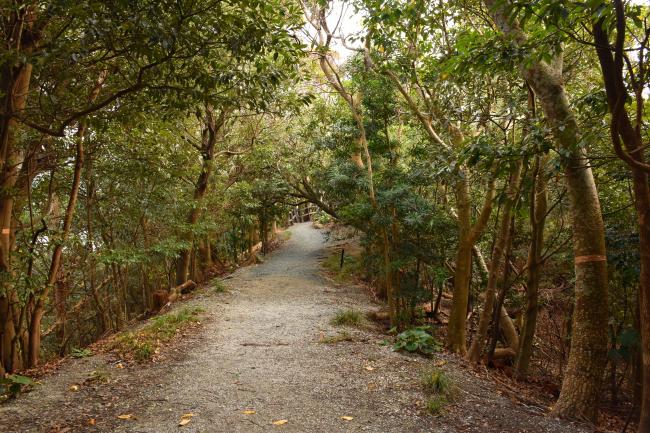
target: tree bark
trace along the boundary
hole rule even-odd
[[[4,104],[0,119],[0,262],[0,277],[2,277],[4,287],[0,296],[0,371],[11,372],[21,368],[20,358],[17,354],[18,349],[15,345],[16,341],[15,335],[21,331],[16,329],[15,317],[16,295],[8,282],[12,279],[11,256],[15,241],[12,228],[12,221],[14,201],[14,189],[18,175],[17,167],[23,158],[21,152],[16,149],[16,132],[18,125],[14,116],[25,108],[32,71],[32,65],[27,63],[16,67],[6,67],[0,74]],[[21,23],[13,23],[14,27],[22,27]],[[29,47],[24,47],[22,51],[29,51]],[[20,40],[22,35],[14,35]],[[18,20],[26,20],[25,16]]]

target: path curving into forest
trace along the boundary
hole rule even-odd
[[[38,389],[0,408],[0,432],[71,432],[86,431],[150,433],[184,432],[222,433],[291,432],[314,433],[357,432],[388,433],[425,432],[550,432],[587,431],[549,418],[497,394],[492,384],[475,379],[457,365],[453,357],[439,355],[447,360],[446,368],[462,387],[462,401],[437,418],[426,414],[422,407],[423,395],[418,384],[421,373],[435,361],[393,352],[380,342],[386,337],[371,329],[348,329],[354,340],[332,344],[322,344],[321,338],[339,332],[328,321],[341,308],[352,308],[365,311],[379,307],[358,287],[335,287],[320,275],[320,261],[325,255],[323,234],[306,223],[291,227],[292,235],[282,248],[269,256],[263,264],[238,270],[225,282],[231,290],[226,294],[200,296],[190,302],[201,304],[210,318],[199,333],[183,340],[163,362],[112,370],[109,384],[82,387],[78,392],[70,392],[68,387],[102,365],[111,367],[109,358],[100,356],[70,362],[58,372],[46,378]],[[181,416],[189,412],[195,414],[185,427],[178,426]],[[135,419],[119,420],[117,415],[131,412]],[[288,420],[282,425],[271,424],[278,420]],[[88,425],[88,419],[95,419],[94,425]]]

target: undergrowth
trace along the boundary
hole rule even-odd
[[[121,357],[134,359],[140,362],[150,360],[163,344],[171,340],[176,334],[179,331],[194,323],[198,322],[199,316],[204,310],[199,307],[186,307],[176,312],[172,312],[152,318],[145,326],[136,331],[123,333],[114,339],[111,349],[119,353]]]

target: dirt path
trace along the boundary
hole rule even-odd
[[[322,234],[306,223],[293,226],[290,240],[262,264],[237,271],[226,283],[230,290],[228,294],[199,297],[192,302],[200,304],[211,318],[198,335],[190,336],[178,345],[165,362],[118,370],[105,357],[97,356],[68,363],[61,371],[46,378],[38,389],[0,408],[0,432],[82,431],[162,433],[168,432],[247,433],[279,431],[309,433],[360,432],[384,433],[427,432],[567,432],[584,430],[539,415],[538,411],[520,406],[497,394],[491,384],[475,381],[449,357],[446,367],[463,388],[461,402],[441,417],[432,417],[423,411],[419,375],[435,361],[395,353],[380,343],[385,337],[371,330],[348,330],[356,341],[325,344],[319,341],[323,336],[334,335],[339,331],[328,323],[331,318],[341,308],[368,310],[378,308],[361,289],[334,287],[319,276],[319,259],[324,256]],[[79,383],[92,371],[100,367],[110,369],[111,382],[103,385],[84,386],[77,392],[68,391],[70,384]],[[188,426],[178,427],[179,417],[188,412],[195,414]],[[119,420],[116,415],[134,413],[135,420]],[[272,425],[273,420],[288,420],[285,425]],[[241,413],[247,409],[255,410],[254,415]],[[95,419],[95,426],[87,425],[90,419]],[[347,422],[342,416],[353,417]]]

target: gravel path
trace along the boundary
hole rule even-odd
[[[328,323],[337,310],[351,308],[364,311],[378,308],[363,291],[354,287],[335,287],[319,276],[319,261],[325,254],[322,234],[307,224],[292,226],[290,240],[261,265],[241,269],[224,282],[231,289],[227,294],[199,296],[191,302],[200,304],[211,318],[197,335],[189,336],[174,347],[165,362],[119,369],[110,366],[110,358],[99,356],[70,362],[58,372],[45,379],[38,389],[0,408],[0,431],[5,432],[183,432],[222,433],[291,432],[314,433],[357,432],[388,433],[425,432],[556,432],[589,431],[538,415],[498,395],[491,384],[474,378],[457,365],[453,357],[441,355],[447,362],[445,367],[463,388],[463,401],[438,418],[425,414],[422,401],[426,400],[419,387],[419,375],[435,361],[395,353],[381,343],[385,337],[371,329],[347,329],[354,340],[325,345],[320,339],[340,332]],[[79,383],[100,365],[110,369],[111,381],[106,385],[84,386],[77,392],[68,391],[70,384]],[[187,412],[194,415],[185,427],[178,426],[181,416]],[[116,415],[132,413],[135,419],[119,420]],[[287,420],[284,425],[273,425],[277,420]]]

